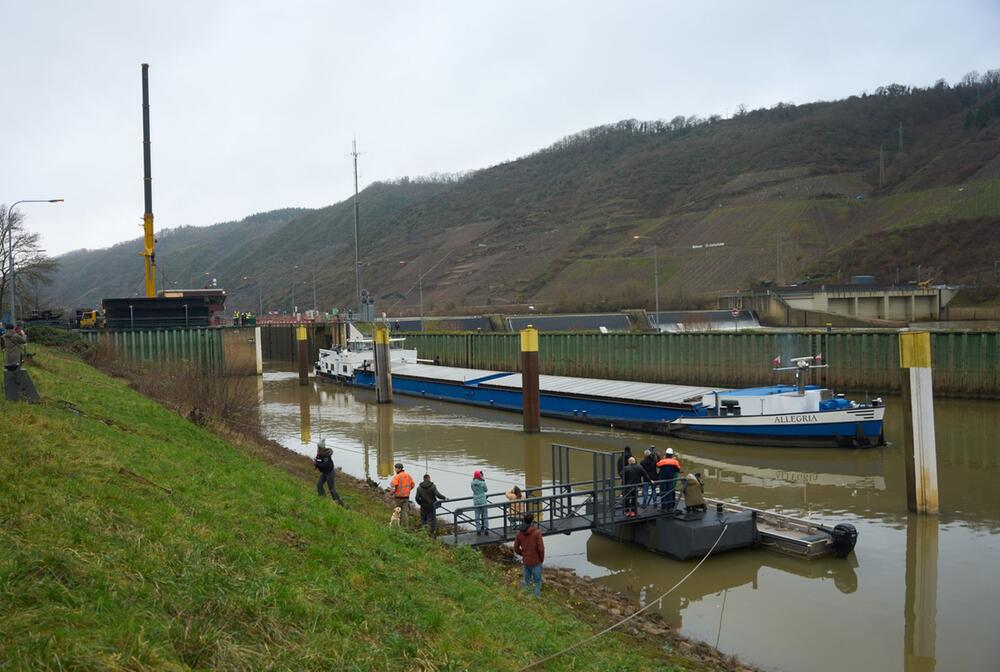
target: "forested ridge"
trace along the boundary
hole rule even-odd
[[[651,306],[654,243],[658,252],[661,304],[680,307],[699,305],[719,291],[755,284],[838,278],[890,268],[908,280],[920,263],[933,268],[939,281],[974,282],[992,261],[978,258],[962,264],[950,263],[953,231],[968,219],[986,236],[1000,233],[1000,69],[970,74],[958,83],[916,87],[894,84],[838,101],[801,104],[781,103],[752,111],[740,105],[732,118],[675,116],[667,120],[625,120],[576,133],[524,157],[465,174],[402,179],[371,184],[360,195],[364,285],[377,297],[379,309],[396,314],[416,311],[418,278],[423,275],[424,306],[428,312],[499,311],[531,304],[541,309],[568,310]],[[231,293],[230,306],[256,310],[261,294],[265,310],[290,310],[293,292],[301,309],[311,307],[314,278],[320,308],[346,307],[354,295],[353,205],[350,199],[318,210],[286,209],[209,227],[168,230],[161,234],[157,254],[162,286],[183,286],[214,278]],[[61,267],[47,293],[52,303],[69,308],[96,305],[103,296],[130,295],[142,291],[138,241],[130,241],[105,250],[73,252],[60,258]],[[898,264],[874,263],[870,255],[856,253],[860,241],[878,240],[878,234],[920,227],[923,242],[936,223],[944,226],[937,248],[914,252]]]

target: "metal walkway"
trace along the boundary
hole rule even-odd
[[[484,546],[514,541],[524,513],[531,513],[542,535],[565,534],[583,530],[613,531],[619,526],[675,515],[674,511],[663,510],[657,506],[661,489],[675,489],[678,478],[646,485],[657,488],[657,495],[649,507],[642,507],[643,486],[623,486],[616,469],[617,454],[552,444],[553,485],[526,488],[524,500],[510,501],[503,492],[488,494],[486,506],[475,507],[472,497],[444,500],[439,506],[438,517],[450,521],[452,532],[439,538],[448,545]],[[577,465],[589,467],[589,480],[570,481],[570,461]],[[489,530],[486,534],[476,534],[476,509],[484,509]],[[636,494],[636,516],[625,516],[624,497],[632,491]]]
[[[675,492],[675,510],[659,509],[662,494],[675,488],[679,478],[644,485],[657,490],[648,507],[643,506],[643,485],[624,486],[615,469],[618,454],[556,444],[552,444],[552,485],[528,486],[525,499],[509,501],[504,493],[489,493],[485,506],[475,506],[472,497],[446,500],[439,505],[438,516],[451,522],[451,531],[438,539],[451,546],[484,546],[512,542],[518,532],[523,514],[530,513],[543,536],[589,530],[597,534],[635,544],[682,560],[703,555],[724,526],[728,531],[717,551],[758,546],[807,558],[819,557],[835,551],[832,529],[803,519],[723,501],[706,499],[709,506],[706,512],[689,512],[684,509],[682,493]],[[485,534],[476,534],[476,509],[485,513],[488,530]],[[625,516],[625,499],[635,491],[635,516]],[[571,480],[571,463],[579,475],[586,474],[586,480]]]

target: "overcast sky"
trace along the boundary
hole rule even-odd
[[[750,107],[840,98],[890,82],[927,85],[942,77],[953,83],[968,71],[1000,67],[1000,1],[940,2],[623,2],[450,2],[152,1],[0,0],[0,202],[62,196],[65,205],[23,205],[30,227],[42,232],[49,253],[105,246],[140,235],[142,209],[141,62],[150,63],[154,215],[157,229],[186,225],[206,225],[280,207],[329,205],[352,194],[351,137],[358,138],[362,186],[374,180],[480,168],[528,153],[572,132],[625,118],[647,119],[730,113],[742,102]]]

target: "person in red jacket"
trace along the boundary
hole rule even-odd
[[[530,591],[534,584],[534,592],[536,597],[540,597],[542,578],[542,569],[544,558],[544,544],[541,532],[538,528],[533,526],[533,514],[527,513],[524,517],[524,524],[515,537],[513,549],[515,554],[522,557],[524,569],[524,581],[526,590]]]

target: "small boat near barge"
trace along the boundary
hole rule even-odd
[[[774,358],[774,372],[795,371],[796,384],[734,389],[541,375],[539,379],[541,412],[542,416],[707,441],[753,445],[805,447],[866,447],[884,445],[883,426],[885,407],[878,398],[869,403],[858,403],[828,389],[804,383],[811,369],[824,367],[820,355],[792,359],[789,366],[781,366],[780,358]],[[441,366],[418,358],[416,350],[403,348],[404,338],[390,338],[390,369],[394,393],[516,412],[522,412],[522,383],[520,373]],[[373,342],[351,326],[347,346],[320,350],[315,367],[316,375],[348,385],[374,389],[376,380]]]

